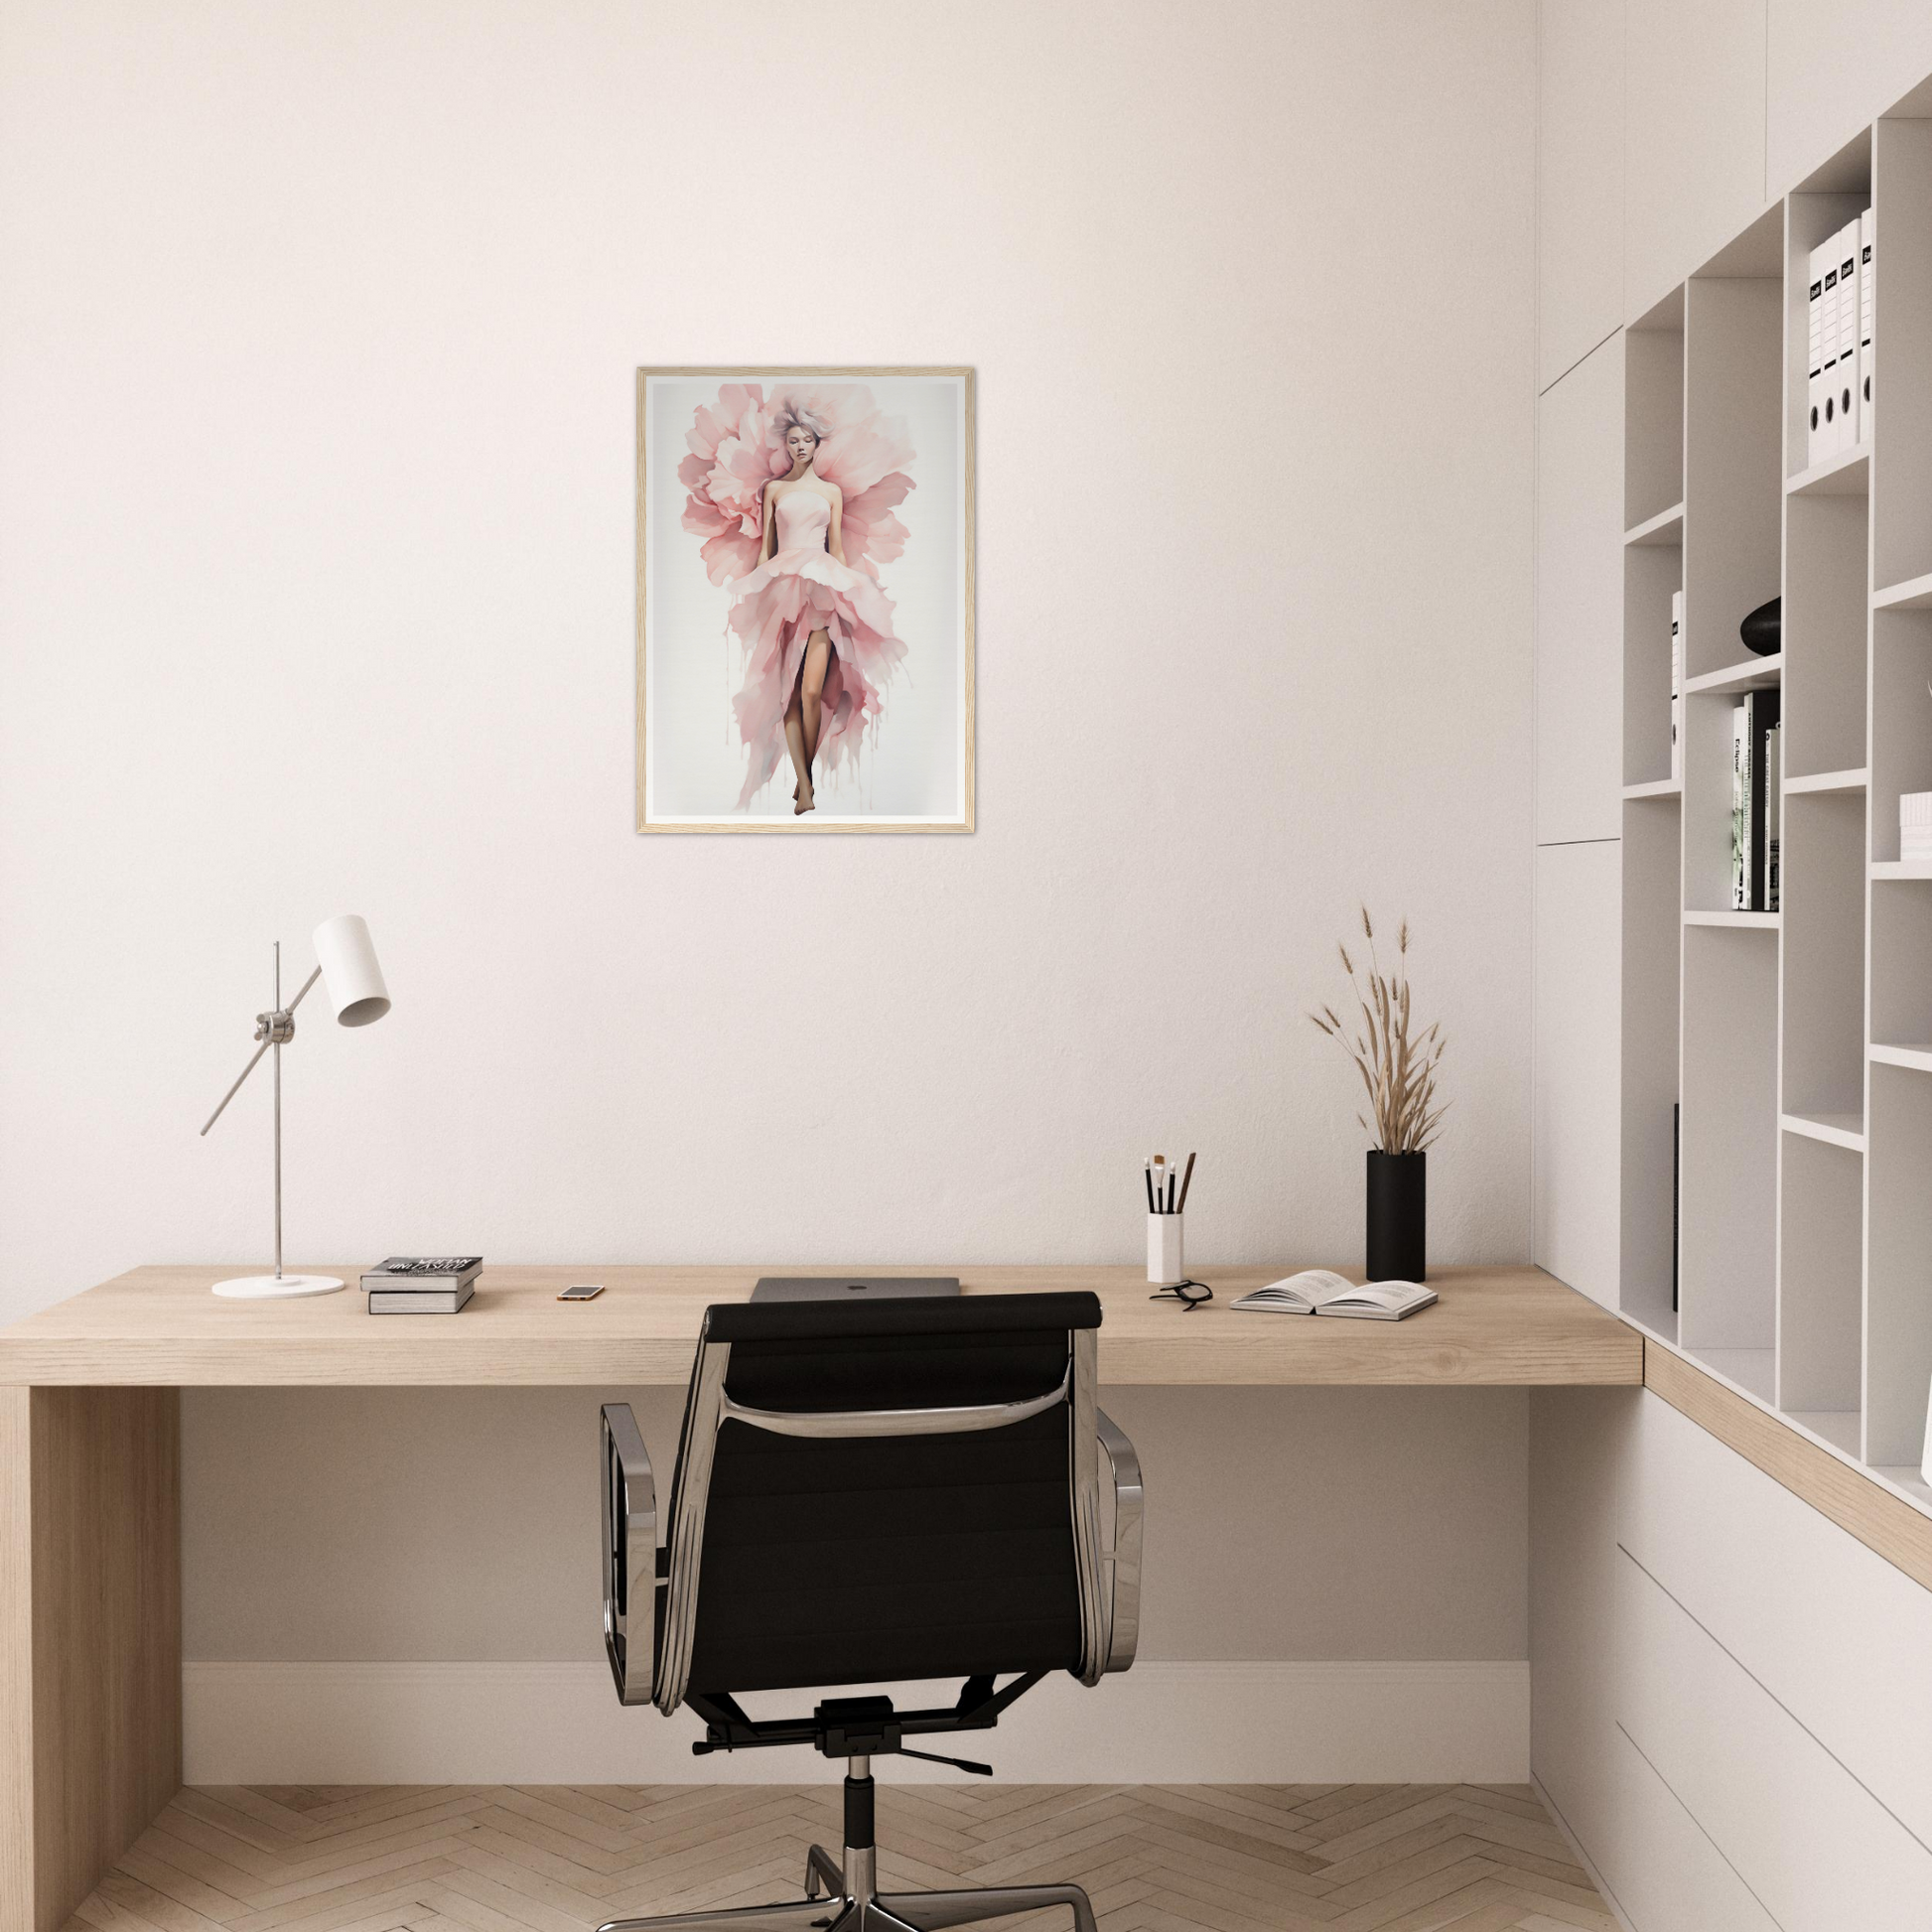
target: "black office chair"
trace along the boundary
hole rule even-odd
[[[621,1703],[690,1708],[707,1725],[694,1753],[805,1742],[846,1761],[843,1861],[811,1847],[802,1901],[610,1923],[606,1932],[929,1932],[1055,1905],[1070,1906],[1078,1932],[1096,1932],[1088,1897],[1074,1884],[878,1894],[871,1758],[896,1752],[990,1775],[990,1767],[909,1748],[905,1740],[986,1727],[1051,1671],[1065,1670],[1087,1685],[1132,1665],[1137,1638],[1143,1489],[1133,1446],[1095,1405],[1099,1301],[1088,1293],[719,1306],[707,1311],[687,1398],[664,1548],[659,1550],[653,1472],[628,1406],[603,1408],[607,1650]],[[809,1717],[753,1720],[736,1701],[741,1693],[962,1678],[953,1705],[898,1712],[885,1695],[821,1700]],[[1103,1451],[1112,1473],[1104,1495],[1097,1464]]]

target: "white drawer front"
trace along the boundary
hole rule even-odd
[[[1621,1545],[1804,1726],[1926,1845],[1932,1847],[1932,1594],[1653,1394],[1644,1394],[1619,1509]]]
[[[1932,1855],[1626,1553],[1618,1564],[1619,1722],[1640,1751],[1784,1932],[1925,1932],[1932,1919]]]

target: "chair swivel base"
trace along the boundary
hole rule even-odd
[[[610,1921],[599,1932],[936,1932],[1064,1905],[1072,1911],[1075,1932],[1097,1932],[1091,1904],[1082,1887],[1066,1884],[880,1894],[873,1890],[875,1848],[848,1848],[843,1868],[822,1847],[813,1845],[808,1856],[805,1899],[787,1903]]]

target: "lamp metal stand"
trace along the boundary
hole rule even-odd
[[[213,1294],[230,1299],[285,1299],[338,1292],[345,1286],[342,1278],[283,1274],[282,1100],[281,1049],[295,1035],[294,1013],[322,973],[319,964],[286,1009],[281,1006],[280,940],[273,945],[273,997],[271,1009],[256,1016],[256,1050],[200,1132],[205,1137],[266,1052],[273,1054],[274,1275],[233,1279],[214,1284]]]

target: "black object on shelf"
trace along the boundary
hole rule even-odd
[[[1679,1311],[1679,1261],[1681,1234],[1681,1103],[1673,1103],[1672,1219],[1672,1240],[1671,1311],[1674,1315]]]
[[[1766,656],[1776,654],[1781,650],[1781,595],[1756,608],[1743,619],[1739,627],[1740,638],[1746,649],[1755,654]]]
[[[1366,1273],[1370,1281],[1404,1280],[1422,1283],[1426,1278],[1426,1152],[1394,1154],[1372,1149],[1367,1154]]]

